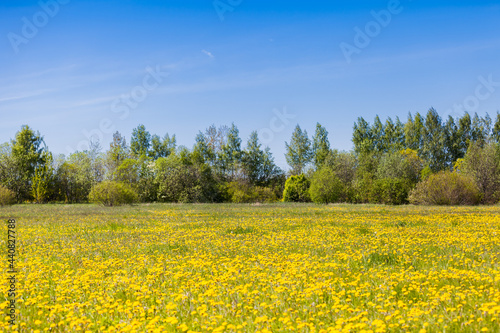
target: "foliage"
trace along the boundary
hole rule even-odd
[[[219,167],[223,174],[229,178],[229,179],[234,180],[236,176],[237,171],[241,162],[242,155],[241,146],[241,140],[239,137],[239,131],[233,123],[227,134],[227,139],[226,143],[222,145],[222,147],[218,155]]]
[[[112,178],[114,181],[126,183],[133,185],[137,184],[140,178],[139,172],[141,163],[138,159],[132,159],[128,158],[130,159],[126,159],[117,167],[112,176]]]
[[[32,178],[31,183],[31,194],[33,198],[35,203],[44,203],[48,198],[50,194],[52,184],[53,186],[54,171],[52,167],[51,168],[52,160],[51,154],[43,158],[46,160],[43,165],[35,169],[35,172]]]
[[[113,174],[118,166],[125,160],[130,157],[130,150],[128,146],[125,138],[118,131],[113,134],[113,139],[108,150],[105,155],[104,160],[108,174],[108,176]]]
[[[370,195],[370,202],[373,203],[389,204],[394,205],[399,205],[408,203],[408,197],[410,190],[415,186],[410,180],[402,178],[381,178],[373,181],[372,185],[372,189]]]
[[[11,142],[11,161],[15,174],[6,176],[9,178],[13,177],[15,179],[7,180],[10,184],[9,188],[15,191],[17,202],[31,199],[30,193],[32,188],[31,182],[37,168],[44,167],[47,160],[45,157],[48,154],[43,138],[38,131],[37,133],[28,126],[24,125],[16,135],[15,139]]]
[[[151,149],[149,152],[149,157],[155,160],[162,157],[167,157],[171,154],[175,152],[176,148],[176,137],[174,134],[171,138],[168,133],[162,139],[156,134],[151,137]]]
[[[314,200],[365,203],[407,203],[406,194],[418,183],[443,170],[453,170],[474,180],[482,195],[482,204],[494,204],[500,199],[500,172],[498,148],[500,133],[500,112],[494,122],[487,113],[484,117],[466,114],[458,118],[450,117],[443,120],[432,107],[425,116],[410,113],[405,124],[399,118],[383,120],[377,115],[371,125],[361,117],[355,122],[352,139],[355,149],[349,153],[330,149],[327,129],[318,123],[311,143],[306,131],[296,124],[290,143],[286,142],[286,160],[291,169],[286,173],[277,166],[269,148],[262,145],[255,130],[249,137],[246,147],[242,148],[238,129],[235,124],[217,127],[213,125],[197,135],[192,149],[177,145],[175,135],[151,135],[142,124],[133,130],[130,148],[124,136],[115,131],[108,151],[102,153],[99,141],[91,140],[89,150],[58,157],[53,161],[41,135],[24,125],[12,141],[0,145],[0,184],[14,192],[17,202],[33,201],[38,202],[63,201],[67,203],[86,202],[92,187],[106,180],[127,183],[137,192],[140,202],[213,202],[230,201],[239,196],[238,202],[252,200],[255,190],[280,198],[285,194],[298,195],[296,189],[285,191],[286,175],[304,175],[305,179],[317,180],[312,192],[324,193]],[[228,192],[228,183],[248,184],[248,188],[234,189],[232,196]],[[309,191],[303,192],[292,200],[308,201]],[[336,179],[330,184],[319,179]]]
[[[241,165],[243,176],[249,183],[255,186],[270,186],[282,173],[281,169],[275,165],[273,157],[268,147],[264,150],[261,149],[261,145],[259,141],[257,131],[252,132],[248,141],[246,149],[242,153]]]
[[[311,144],[306,131],[301,129],[299,125],[297,125],[292,135],[290,145],[285,141],[286,151],[286,160],[291,168],[292,175],[298,175],[302,173],[309,162],[311,162],[312,157]]]
[[[309,189],[310,185],[310,181],[306,178],[304,174],[299,175],[291,176],[286,180],[283,195],[283,201],[288,202],[310,202]]]
[[[11,205],[15,203],[15,196],[14,192],[5,187],[1,185],[0,186],[0,206],[4,206]]]
[[[311,181],[309,192],[311,200],[315,203],[321,203],[325,204],[337,202],[342,198],[344,190],[344,186],[340,179],[336,175],[334,171],[328,167],[325,166],[315,172]]]
[[[247,183],[243,182],[238,182],[234,181],[227,184],[227,192],[229,196],[229,201],[235,203],[251,203],[260,202],[269,203],[276,202],[278,199],[276,195],[271,188],[264,187],[258,186],[253,186]]]
[[[138,201],[136,200],[138,199],[137,195],[130,185],[122,183],[109,181],[104,181],[92,187],[89,197],[89,202],[100,204],[106,206],[119,206],[125,204],[131,204]]]
[[[133,129],[130,148],[133,155],[137,157],[143,156],[147,156],[149,154],[149,150],[151,145],[151,134],[146,130],[145,126],[141,124],[137,128]]]
[[[55,171],[55,180],[58,185],[60,199],[61,199],[68,203],[77,203],[86,202],[92,187],[101,181],[101,171],[99,171],[102,167],[99,159],[94,159],[92,155],[89,151],[72,153]],[[98,169],[98,173],[94,171]]]
[[[500,199],[500,145],[495,143],[489,143],[482,146],[479,142],[471,143],[471,144],[462,162],[459,166],[457,165],[463,173],[473,178],[482,195],[482,203],[489,204],[497,203]]]
[[[432,175],[418,184],[411,192],[409,198],[410,203],[420,205],[474,205],[479,203],[481,199],[481,194],[473,179],[460,173],[447,171],[443,171]]]
[[[156,161],[156,172],[155,181],[158,187],[158,201],[163,202],[215,202],[219,201],[220,195],[212,170],[209,166],[192,164],[188,156],[183,156],[182,151],[176,154],[173,154],[166,158],[161,158]]]
[[[312,151],[314,165],[317,170],[322,166],[330,152],[330,143],[328,139],[328,131],[317,122],[316,127],[315,134],[313,138]]]
[[[409,149],[398,152],[384,154],[380,160],[375,175],[377,179],[385,179],[389,178],[394,179],[398,178],[408,180],[409,183],[416,183],[420,180],[421,172],[423,168],[422,160],[418,157],[416,151],[415,151]]]

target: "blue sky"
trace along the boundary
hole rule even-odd
[[[382,118],[399,116],[404,122],[409,112],[424,113],[433,106],[444,118],[453,113],[454,105],[465,105],[465,109],[483,115],[487,112],[493,117],[500,108],[500,4],[496,1],[300,1],[219,0],[187,1],[90,1],[64,0],[20,1],[2,1],[0,8],[0,142],[7,142],[24,123],[41,132],[50,150],[57,154],[85,148],[86,133],[100,137],[106,150],[111,139],[111,130],[118,130],[129,139],[133,128],[142,123],[152,134],[176,134],[179,144],[192,147],[196,133],[213,123],[219,125],[235,123],[245,144],[251,131],[259,130],[281,167],[287,167],[284,157],[285,145],[297,122],[312,135],[317,121],[327,128],[332,146],[344,150],[351,149],[352,125],[359,115],[370,121],[378,114]],[[356,47],[356,52],[346,57],[340,45]],[[367,35],[363,41],[357,36],[359,31]],[[376,21],[374,13],[386,21]]]

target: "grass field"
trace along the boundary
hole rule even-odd
[[[328,332],[332,331],[371,332],[457,332],[500,331],[500,207],[440,208],[333,205],[172,205],[153,204],[128,207],[106,208],[89,205],[21,205],[0,209],[1,220],[17,219],[17,309],[19,316],[15,327],[2,320],[1,331],[40,332],[160,332],[165,331],[212,332]],[[7,226],[3,227],[1,243],[7,268]],[[0,301],[6,312],[6,289]],[[1,279],[7,281],[6,268]]]

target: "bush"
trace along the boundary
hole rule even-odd
[[[271,188],[256,186],[252,186],[248,184],[240,182],[229,182],[226,189],[228,196],[228,201],[235,203],[244,203],[267,202],[265,203],[275,202],[279,199]]]
[[[487,204],[496,204],[500,199],[500,145],[493,143],[489,143],[482,146],[478,143],[471,143],[463,160],[457,162],[455,167],[465,174],[472,178],[482,194],[482,203]]]
[[[310,202],[309,189],[310,185],[310,181],[302,174],[300,175],[292,176],[287,179],[285,183],[285,188],[283,194],[283,201],[288,202]]]
[[[327,167],[323,167],[315,173],[314,173],[309,190],[310,197],[314,203],[322,203],[326,204],[336,202],[341,198],[344,191],[344,186],[340,179],[335,175],[334,171]]]
[[[358,203],[367,203],[372,202],[372,196],[373,182],[374,182],[373,178],[370,174],[366,173],[361,173],[359,171],[353,183],[353,192],[352,199],[353,197],[353,202]]]
[[[89,195],[89,201],[95,203],[107,206],[118,206],[124,204],[131,204],[137,201],[138,197],[135,191],[129,185],[122,183],[109,181],[105,181],[98,184],[93,187]]]
[[[446,171],[430,175],[428,178],[417,184],[416,188],[411,191],[409,198],[410,203],[421,205],[475,205],[479,203],[481,199],[481,194],[473,179],[464,175],[454,172]]]
[[[371,202],[376,203],[388,204],[395,205],[399,205],[408,203],[408,199],[409,193],[413,186],[412,182],[408,179],[396,178],[385,178],[375,180],[372,185],[371,198]]]
[[[0,186],[0,206],[2,206],[11,205],[15,203],[15,196],[14,192],[13,192],[7,188],[1,185]]]
[[[414,183],[415,185],[421,178],[421,173],[423,168],[423,164],[417,154],[417,152],[410,149],[407,149],[399,152],[387,153],[382,156],[378,165],[375,175],[377,179],[385,179],[389,178],[393,179],[405,179]]]
[[[205,165],[193,165],[179,154],[172,154],[165,158],[160,158],[155,163],[155,180],[158,190],[158,200],[162,202],[177,202],[188,203],[211,202],[216,202],[220,201],[220,192],[213,174],[211,168]]]

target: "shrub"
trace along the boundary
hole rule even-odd
[[[405,179],[414,183],[415,185],[420,179],[423,166],[421,159],[418,157],[417,152],[410,149],[407,149],[399,152],[387,153],[382,155],[375,174],[376,178],[381,179],[389,178],[394,179]]]
[[[228,196],[228,201],[235,203],[247,203],[264,202],[268,203],[277,201],[278,199],[275,193],[271,188],[256,186],[252,186],[246,183],[238,182],[237,181],[228,183],[226,189]]]
[[[464,175],[454,172],[445,171],[439,173],[430,175],[429,177],[418,184],[411,192],[409,198],[410,203],[422,205],[474,205],[479,203],[481,199],[481,194],[473,179]]]
[[[165,158],[160,158],[155,163],[155,181],[158,191],[158,200],[162,202],[187,202],[191,203],[196,202],[215,202],[219,201],[220,193],[213,173],[210,167],[205,165],[194,165],[184,159],[187,158],[180,154],[172,154]]]
[[[309,190],[311,200],[315,203],[322,203],[326,204],[336,202],[341,198],[344,191],[344,187],[340,179],[335,175],[334,171],[327,167],[323,167],[315,173],[314,173]]]
[[[457,162],[455,167],[465,174],[472,178],[482,194],[482,203],[489,204],[494,204],[498,202],[500,198],[500,145],[493,143],[489,143],[482,146],[478,143],[471,143],[463,160]]]
[[[287,179],[285,183],[285,188],[283,194],[283,200],[286,202],[309,202],[310,200],[309,192],[310,182],[303,174],[300,175],[292,176]]]
[[[367,203],[371,200],[369,200],[370,196],[369,191],[371,189],[373,180],[369,177],[357,177],[353,182],[353,187],[352,185],[353,192],[352,201],[355,203]]]
[[[254,193],[254,202],[261,202],[270,203],[278,201],[278,198],[276,194],[273,190],[273,189],[266,187],[256,186],[253,191]]]
[[[98,184],[93,187],[89,195],[89,201],[95,203],[107,206],[118,206],[124,204],[131,204],[137,201],[138,197],[134,190],[129,185],[122,183],[109,181],[105,181]]]
[[[1,185],[0,186],[0,206],[2,206],[11,205],[15,203],[15,196],[14,192],[5,187]]]
[[[371,202],[376,203],[399,205],[408,203],[408,199],[409,193],[413,186],[412,182],[408,179],[396,178],[385,178],[375,180],[372,185],[371,198]]]

